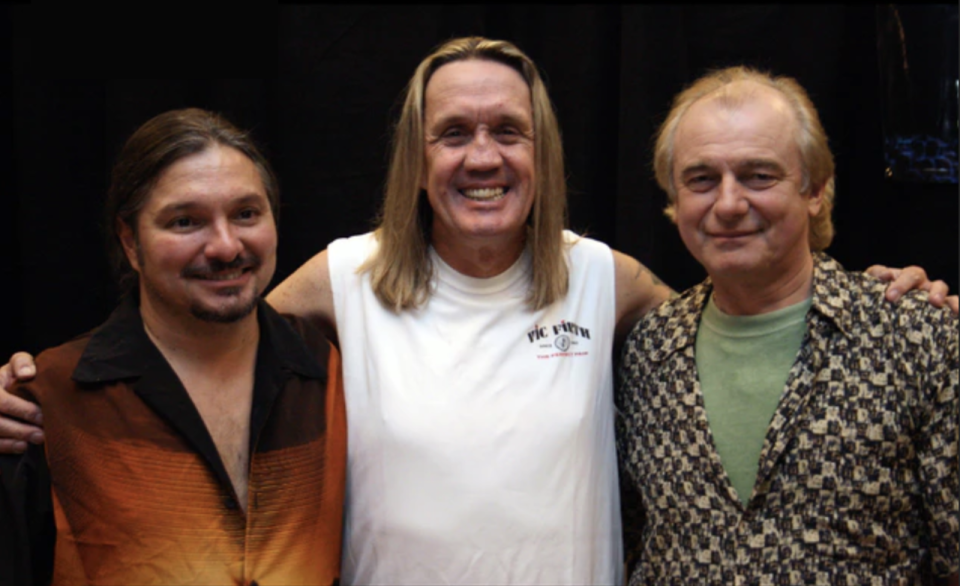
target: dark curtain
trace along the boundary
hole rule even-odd
[[[686,252],[674,228],[662,214],[665,198],[651,178],[651,137],[677,91],[710,68],[745,63],[797,78],[807,88],[819,109],[838,163],[836,219],[838,235],[830,252],[852,270],[878,263],[900,266],[919,264],[958,291],[957,186],[895,182],[884,178],[875,5],[774,5],[636,5],[276,6],[238,24],[217,19],[188,24],[158,11],[153,29],[108,29],[83,9],[42,11],[28,4],[5,9],[0,20],[0,64],[12,72],[0,85],[0,124],[4,214],[0,222],[0,243],[5,251],[2,274],[8,314],[0,328],[0,363],[14,350],[40,351],[94,327],[109,314],[117,295],[103,254],[100,213],[112,161],[125,137],[149,117],[172,108],[197,106],[219,111],[255,135],[275,165],[283,188],[277,283],[335,238],[369,230],[376,214],[386,170],[388,142],[404,85],[418,63],[435,45],[451,37],[475,34],[514,41],[540,65],[561,121],[569,179],[571,226],[641,260],[677,290],[701,281],[705,273]],[[110,42],[89,44],[99,34]]]

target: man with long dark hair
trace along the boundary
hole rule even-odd
[[[37,377],[12,391],[43,408],[46,449],[35,445],[22,456],[0,455],[0,584],[330,584],[338,581],[346,452],[345,416],[339,355],[329,341],[301,320],[283,318],[259,298],[275,272],[278,192],[275,175],[248,136],[217,115],[196,108],[162,113],[141,126],[124,145],[115,166],[106,205],[106,238],[126,295],[108,320],[92,332],[37,356]]]

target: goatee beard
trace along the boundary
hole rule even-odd
[[[248,304],[226,310],[219,311],[205,307],[195,305],[190,307],[191,314],[196,318],[208,322],[225,324],[234,323],[243,319],[250,315],[257,306],[260,296],[254,296]]]

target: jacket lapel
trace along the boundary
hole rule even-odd
[[[804,413],[812,397],[822,385],[829,385],[829,370],[824,363],[832,356],[843,356],[849,344],[845,332],[844,297],[847,293],[844,274],[840,265],[821,253],[814,255],[814,273],[812,287],[812,304],[806,319],[806,331],[796,360],[790,372],[781,398],[767,431],[761,452],[754,494],[766,492],[770,478],[787,447],[796,435]]]
[[[704,434],[699,453],[695,456],[710,469],[704,472],[714,485],[717,495],[724,496],[738,507],[742,505],[720,459],[708,420],[698,371],[696,367],[696,339],[702,313],[712,289],[711,281],[708,279],[683,295],[671,315],[662,316],[664,323],[660,330],[661,334],[643,341],[649,359],[656,362],[677,361],[676,367],[667,367],[666,371],[693,373],[692,384],[678,399],[690,415],[690,420],[679,432]]]

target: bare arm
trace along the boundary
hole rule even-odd
[[[615,267],[616,293],[616,323],[614,348],[615,356],[619,357],[619,349],[633,327],[647,312],[672,296],[675,292],[637,260],[617,251],[613,251]]]
[[[327,336],[334,344],[338,344],[337,331],[327,252],[325,249],[310,259],[280,284],[265,299],[280,313],[296,315],[311,322]]]
[[[337,329],[329,271],[327,251],[322,251],[308,261],[272,291],[267,297],[267,301],[280,312],[296,315],[310,321],[334,342],[338,344]],[[14,396],[7,392],[16,380],[25,381],[35,376],[35,367],[32,355],[22,352],[13,355],[9,363],[0,367],[0,453],[23,453],[29,443],[43,443],[42,414],[37,405]],[[675,293],[637,260],[613,250],[615,266],[616,305],[615,356],[619,356],[619,349],[633,327],[645,313]],[[930,282],[921,267],[909,267],[901,270],[875,265],[867,271],[884,280],[894,280],[888,288],[888,299],[895,300],[903,292],[915,288],[929,291],[931,303],[938,306],[945,303],[958,313],[958,296],[946,297],[947,285],[941,281]]]

